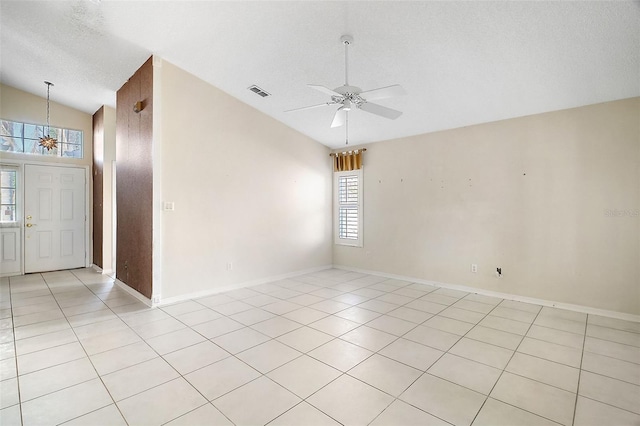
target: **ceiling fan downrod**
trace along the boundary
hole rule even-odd
[[[342,35],[340,39],[343,44],[345,47],[345,86],[349,86],[348,79],[348,46],[353,43],[353,37],[349,35]]]

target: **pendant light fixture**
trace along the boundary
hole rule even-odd
[[[47,149],[47,151],[57,148],[57,139],[51,137],[50,134],[50,87],[53,86],[53,83],[46,81],[44,82],[47,86],[47,131],[46,136],[40,137],[39,145]]]

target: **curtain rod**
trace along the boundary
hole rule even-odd
[[[367,150],[366,148],[360,148],[362,149],[357,149],[350,151],[345,151],[337,153],[330,153],[329,156],[332,157],[336,156],[337,154],[351,152],[357,151],[360,152],[368,151]]]

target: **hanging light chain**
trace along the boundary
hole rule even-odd
[[[45,80],[45,84],[47,85],[47,114],[46,118],[47,122],[47,137],[51,136],[50,135],[50,87],[54,84]]]
[[[57,147],[57,139],[51,138],[50,133],[50,87],[54,84],[45,80],[45,84],[47,85],[47,135],[45,138],[43,130],[43,136],[40,140],[39,145],[47,149],[48,151]]]

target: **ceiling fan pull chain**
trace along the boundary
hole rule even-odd
[[[348,145],[349,141],[348,140],[348,133],[349,135],[348,129],[349,125],[348,127],[349,122],[348,121],[348,117],[349,113],[347,112],[345,112],[345,124],[346,134],[345,139],[346,143],[344,144]]]

